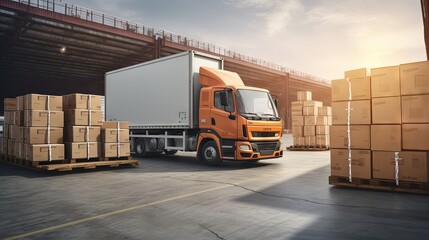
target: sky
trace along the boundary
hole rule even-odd
[[[65,2],[74,4],[119,17],[151,27],[157,31],[164,30],[216,45],[237,52],[281,65],[329,80],[343,78],[344,71],[364,67],[373,68],[426,60],[421,7],[420,0],[124,0],[120,1],[114,0],[63,0]]]

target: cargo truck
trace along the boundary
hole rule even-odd
[[[282,131],[282,123],[273,100],[268,90],[245,86],[238,74],[233,72],[223,70],[223,58],[194,51],[189,51],[108,72],[105,76],[105,106],[106,121],[129,121],[131,150],[141,156],[146,156],[163,153],[170,155],[174,154],[178,151],[197,151],[197,158],[204,161],[210,165],[218,165],[224,160],[230,160],[257,161],[262,159],[279,158],[283,153],[281,145]]]

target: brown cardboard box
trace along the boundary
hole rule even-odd
[[[304,126],[304,116],[292,116],[292,126]]]
[[[8,139],[4,138],[2,138],[2,143],[1,141],[2,145],[2,154],[8,155]]]
[[[23,127],[24,135],[24,143],[29,144],[48,144],[48,128],[46,127],[25,127],[24,129]],[[50,127],[50,136],[49,143],[52,144],[62,144],[63,142],[63,128],[56,128],[52,127],[51,129]]]
[[[64,141],[67,142],[100,142],[101,140],[101,127],[99,126],[68,126],[70,127],[66,127],[64,133],[65,133],[64,137]]]
[[[305,145],[308,146],[315,146],[316,144],[316,136],[308,136],[304,137],[305,139]]]
[[[331,145],[330,144],[330,136],[328,135],[316,135],[316,145],[327,146]]]
[[[368,72],[366,68],[359,68],[361,69],[357,69],[345,71],[344,76],[346,78],[360,78],[368,76]]]
[[[102,110],[101,101],[102,103],[102,96],[96,95],[92,95],[76,93],[75,94],[71,94],[63,96],[63,109],[85,109],[98,110]],[[88,104],[90,101],[90,105]]]
[[[48,125],[48,114],[50,114],[50,126],[53,127],[63,127],[64,125],[64,112],[62,111],[50,111],[50,112],[42,110],[25,110],[24,113],[24,126],[29,127],[47,127]]]
[[[429,95],[418,95],[416,96],[403,96],[402,99],[402,122],[405,123],[429,123]]]
[[[405,150],[429,150],[429,124],[403,124],[402,127],[402,148]]]
[[[12,111],[16,110],[16,99],[14,98],[4,98],[4,110],[7,111]]]
[[[18,158],[21,159],[25,159],[25,156],[24,143],[16,141],[14,145],[14,153],[13,155]]]
[[[16,132],[17,130],[16,136],[15,134],[15,139],[18,143],[19,142],[23,143],[24,141],[24,131],[25,127],[19,126],[18,125],[15,129]]]
[[[14,147],[15,141],[10,139],[8,139],[7,142],[7,155],[12,156],[13,156],[14,152]]]
[[[371,179],[372,175],[371,158],[371,150],[351,150],[351,168],[352,178]],[[331,176],[349,177],[349,173],[348,150],[342,149],[331,149]]]
[[[29,144],[25,144],[24,148],[26,148],[24,150],[26,154],[26,160],[32,161],[34,162],[43,161],[47,161],[52,160],[50,161],[59,160],[64,160],[64,144],[37,144],[35,145]],[[49,160],[49,145],[50,145],[51,149],[51,157]]]
[[[292,107],[303,107],[304,101],[292,101],[291,104]]]
[[[375,68],[371,69],[371,95],[373,98],[380,97],[389,97],[400,96],[400,85],[399,70],[399,66],[391,66],[389,67]]]
[[[297,94],[297,100],[300,101],[305,101],[312,100],[312,92],[308,91],[298,91]]]
[[[351,89],[351,100],[368,100],[371,98],[370,83],[370,77],[366,77],[362,78],[350,79]],[[332,102],[341,101],[349,101],[349,82],[343,78],[339,80],[331,80],[332,94]]]
[[[294,116],[302,116],[303,114],[303,107],[301,106],[292,106],[291,109],[291,115]]]
[[[350,125],[351,145],[351,149],[371,149],[370,138],[371,138],[370,129],[370,125]],[[331,148],[348,148],[348,141],[347,126],[338,126],[332,125],[330,130],[330,134],[331,138],[330,137]]]
[[[420,182],[427,183],[429,180],[428,176],[429,168],[428,160],[429,160],[429,152],[406,151],[399,153],[398,169],[399,181],[405,181]],[[391,180],[395,180],[395,152],[373,151],[373,168],[372,170],[374,178]]]
[[[317,117],[318,116],[305,116],[304,119],[304,125],[310,126],[314,126],[316,125]]]
[[[401,125],[371,125],[371,150],[388,151],[401,151]]]
[[[66,126],[99,126],[103,125],[103,118],[102,111],[96,110],[72,109],[74,110],[65,110],[65,117],[66,121],[65,122]],[[91,123],[89,123],[89,112],[91,115]]]
[[[104,121],[102,125],[102,129],[107,128],[118,128],[118,122],[116,121]],[[119,121],[119,129],[129,129],[129,123],[125,121]]]
[[[9,130],[10,126],[9,128],[10,125],[5,123],[3,126],[3,137],[7,139],[10,138]]]
[[[101,156],[101,147],[100,143],[96,142],[84,142],[78,143],[72,142],[74,143],[66,143],[66,153],[67,159],[80,159],[93,158],[97,158]]]
[[[321,107],[323,106],[323,102],[317,101],[304,101],[303,103],[303,107],[317,107],[315,108]]]
[[[20,96],[16,97],[16,108],[15,110],[19,111],[23,111],[24,109],[24,102],[25,104],[24,96]]]
[[[104,148],[104,157],[123,157],[130,156],[130,144],[129,142],[127,143],[105,143],[103,144]]]
[[[316,136],[315,126],[304,126],[304,135],[305,137],[312,136]]]
[[[16,140],[17,136],[18,134],[19,136],[19,132],[18,131],[20,130],[17,130],[18,126],[16,125],[8,125],[9,127],[9,139],[14,140]]]
[[[317,116],[318,114],[318,107],[303,107],[302,110],[302,115],[307,116]]]
[[[386,98],[373,98],[372,101],[372,123],[375,124],[400,124],[401,122],[401,101],[400,97],[388,97]]]
[[[402,95],[412,95],[425,94],[429,94],[429,61],[425,61],[423,62],[418,62],[405,64],[401,64],[400,67],[401,94]]]
[[[295,137],[303,137],[304,135],[303,126],[292,126],[292,136]]]
[[[316,125],[332,125],[332,116],[317,116],[316,123]]]
[[[52,111],[62,111],[62,97],[60,96],[44,95],[36,94],[28,94],[24,96],[24,109],[27,110],[48,110],[48,104],[47,106],[48,96],[49,96],[49,110]]]
[[[362,100],[358,101],[350,101],[350,124],[371,124],[371,107],[370,100]],[[332,102],[332,124],[337,125],[343,125],[347,124],[348,118],[348,102]]]
[[[318,107],[318,115],[321,116],[332,116],[332,108],[328,106],[324,106],[322,107]]]
[[[10,113],[13,113],[14,123],[12,124],[20,126],[24,126],[24,111],[14,111]]]
[[[296,146],[301,146],[305,145],[305,137],[293,137],[293,144]]]
[[[106,143],[121,142],[119,143],[126,142],[130,142],[129,137],[129,130],[127,129],[116,129],[106,128],[102,130],[102,142]],[[119,133],[119,142],[118,139],[118,131]]]
[[[329,135],[330,133],[330,127],[328,126],[316,126],[316,135]]]

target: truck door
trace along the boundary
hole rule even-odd
[[[221,141],[222,146],[218,146],[221,148],[223,158],[230,157],[234,157],[235,149],[235,141],[237,138],[237,118],[236,109],[234,101],[233,93],[231,89],[223,89],[221,90],[215,90],[213,94],[214,94],[214,101],[211,113],[211,128],[221,137]]]

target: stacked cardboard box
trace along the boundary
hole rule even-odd
[[[348,155],[349,139],[352,158],[351,177],[370,179],[372,178],[381,179],[420,182],[428,182],[429,160],[429,102],[429,62],[419,62],[394,66],[371,69],[371,78],[364,76],[364,69],[345,72],[347,80],[338,80],[332,81],[333,112],[333,126],[331,132],[331,146],[339,149],[331,151],[331,175],[336,176],[342,176],[349,177]],[[348,126],[343,123],[350,111],[350,140],[345,131]],[[340,96],[345,92],[351,92],[351,96]],[[350,76],[351,72],[357,75]]]
[[[16,136],[11,134],[10,133],[10,128],[14,129],[15,122],[16,100],[15,98],[5,98],[4,101],[4,117],[3,132],[3,136],[1,140],[1,153],[7,155],[12,155],[13,147],[13,140],[12,138]],[[8,147],[8,144],[11,144],[11,148]]]
[[[297,101],[293,101],[291,104],[293,142],[294,146],[319,146],[330,147],[329,127],[332,122],[332,114],[331,107],[323,106],[322,102],[312,100],[312,93],[308,91],[297,92]]]
[[[101,127],[103,123],[103,118],[101,108],[101,96],[75,93],[77,94],[72,94],[63,96],[63,106],[65,110],[65,135],[66,155],[67,159],[84,159],[97,158],[101,157],[101,145],[100,141],[101,131]]]
[[[117,157],[117,158],[130,156],[130,151],[129,130],[129,126],[128,122],[103,122],[102,129],[103,157],[109,158],[113,157]]]

